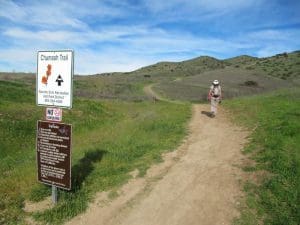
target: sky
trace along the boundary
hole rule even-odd
[[[259,57],[271,56],[279,53],[300,50],[300,0],[151,0],[101,0],[69,1],[57,0],[37,1],[27,0],[0,0],[0,72],[35,72],[37,65],[37,51],[70,49],[74,51],[75,74],[92,74],[108,72],[128,72],[161,61],[181,61],[206,55],[221,59],[242,55],[249,55]]]

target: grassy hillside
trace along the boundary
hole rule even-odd
[[[240,55],[242,56],[232,57],[234,58],[225,59],[224,62],[225,62],[227,66],[234,66],[238,68],[238,67],[243,66],[250,64],[252,64],[260,60],[259,59],[259,58],[246,55]]]
[[[36,176],[35,140],[36,130],[36,121],[43,118],[44,108],[35,106],[35,95],[31,86],[19,81],[0,81],[0,171],[1,175],[0,184],[0,224],[23,224],[26,216],[31,215],[41,223],[58,224],[67,219],[72,217],[86,209],[88,203],[93,197],[96,192],[116,188],[130,178],[129,172],[138,169],[141,177],[152,163],[160,161],[162,152],[174,149],[179,143],[185,134],[185,124],[190,115],[190,108],[188,104],[179,106],[174,104],[159,102],[154,103],[149,101],[137,102],[128,102],[116,100],[112,101],[103,101],[79,98],[75,98],[73,110],[64,110],[63,118],[64,122],[73,124],[72,177],[72,191],[68,192],[60,191],[60,197],[58,205],[51,209],[37,213],[25,213],[23,209],[26,200],[39,201],[50,195],[50,187],[37,183]]]
[[[215,79],[219,79],[222,85],[225,98],[229,98],[268,92],[272,90],[277,89],[295,86],[300,86],[300,51],[285,54],[279,54],[275,56],[266,58],[258,58],[244,55],[224,60],[219,60],[209,57],[202,57],[178,63],[161,63],[138,70],[133,73],[136,76],[149,76],[152,81],[157,83],[153,88],[163,96],[167,98],[179,100],[197,102],[205,100],[211,82]],[[154,76],[156,80],[153,80]]]
[[[257,58],[246,56],[241,56],[226,60],[225,61],[230,65],[238,68],[242,68],[248,70],[252,70],[257,69],[261,72],[266,74],[272,76],[285,80],[298,80],[300,77],[300,51],[294,51],[296,52],[278,54],[274,56],[265,58]]]
[[[279,54],[275,56],[268,58],[261,59],[260,61],[256,63],[256,66],[263,71],[272,76],[278,77],[285,80],[298,80],[300,77],[300,53],[299,51],[288,54]]]
[[[225,102],[225,106],[232,112],[233,118],[242,124],[254,130],[250,138],[250,142],[244,152],[254,161],[243,168],[249,173],[250,180],[246,182],[244,187],[247,194],[245,204],[241,209],[242,213],[241,218],[236,221],[236,224],[243,225],[269,224],[276,225],[280,225],[284,224],[295,225],[300,224],[300,153],[299,149],[300,143],[300,89],[294,89],[285,91],[279,91],[271,94],[246,98],[237,99]]]
[[[143,92],[143,86],[151,81],[148,79],[141,76],[128,76],[124,74],[115,73],[115,74],[98,75],[88,76],[74,76],[74,96],[79,97],[93,99],[117,99],[127,101],[142,101],[147,99],[146,95]],[[34,74],[12,73],[6,73],[0,72],[0,81],[10,81],[22,83],[27,85],[33,92],[35,89],[36,76]]]
[[[180,62],[162,62],[142,68],[132,72],[126,73],[108,73],[89,76],[75,76],[74,86],[75,88],[74,95],[80,97],[98,99],[120,99],[126,101],[136,102],[148,99],[143,92],[143,87],[148,84],[154,83],[154,89],[167,98],[188,101],[197,102],[205,100],[207,91],[209,86],[214,79],[219,79],[223,87],[224,97],[229,98],[233,97],[267,92],[274,89],[295,86],[300,86],[300,52],[296,51],[288,54],[279,54],[275,56],[266,58],[258,58],[244,55],[224,60],[220,60],[206,56]],[[35,77],[31,74],[20,74],[0,73],[0,80],[21,80],[34,88]]]
[[[74,91],[75,96],[87,98],[98,99],[117,99],[127,101],[136,101],[134,102],[142,101],[147,99],[146,95],[143,92],[143,86],[147,83],[147,79],[140,77],[140,78],[132,76],[124,75],[115,75],[103,76],[76,76],[74,83],[75,90]]]
[[[241,68],[228,67],[224,69],[208,71],[197,75],[191,76],[184,78],[158,84],[155,86],[155,90],[159,92],[163,95],[169,98],[174,99],[178,99],[188,101],[201,101],[206,100],[208,90],[211,83],[214,79],[220,80],[224,97],[225,98],[229,98],[255,94],[267,92],[276,89],[284,88],[294,86],[290,82],[277,78],[271,76],[267,76],[263,74],[257,70],[245,70]]]
[[[137,74],[145,76],[155,76],[172,77],[170,78],[178,77],[182,77],[194,75],[205,71],[224,68],[225,64],[221,61],[212,57],[204,56],[185,61],[179,62],[161,62],[154,65],[148,66],[140,69],[134,72],[134,74]]]

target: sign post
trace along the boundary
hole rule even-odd
[[[38,181],[52,186],[52,200],[55,205],[57,202],[57,189],[60,188],[70,190],[71,188],[71,144],[72,126],[68,124],[60,123],[62,119],[62,108],[72,109],[74,58],[74,52],[71,50],[60,50],[56,51],[39,51],[37,55],[36,95],[36,104],[39,106],[43,106],[47,107],[45,117],[47,121],[37,121],[37,139],[36,143],[37,155]]]
[[[57,187],[53,185],[52,186],[52,202],[55,204],[57,204]]]

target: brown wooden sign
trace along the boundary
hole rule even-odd
[[[46,121],[38,121],[37,126],[37,145],[36,143],[37,151],[38,177],[38,181],[46,184],[53,185],[57,187],[69,190],[71,189],[71,139],[72,129],[71,125],[67,124],[50,122]]]

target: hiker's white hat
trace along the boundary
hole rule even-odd
[[[218,85],[219,83],[219,81],[218,80],[214,80],[213,83],[214,85]]]

